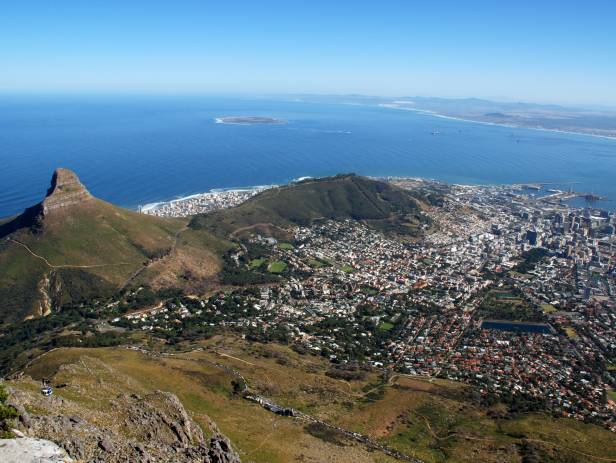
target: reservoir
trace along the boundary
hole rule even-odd
[[[522,322],[502,320],[483,320],[481,324],[481,329],[487,329],[518,332],[533,333],[552,334],[554,331],[552,327],[548,324],[529,322]]]

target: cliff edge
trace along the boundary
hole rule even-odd
[[[42,202],[42,207],[43,215],[46,215],[55,210],[68,207],[86,202],[94,198],[82,183],[74,172],[68,169],[62,168],[57,168],[52,176],[51,185],[44,200]]]

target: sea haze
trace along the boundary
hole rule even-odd
[[[16,214],[43,198],[53,169],[60,166],[74,169],[94,195],[116,204],[128,207],[171,199],[212,189],[283,183],[302,176],[322,176],[345,172],[376,176],[411,176],[432,178],[450,182],[491,184],[500,183],[553,182],[568,188],[567,182],[580,182],[571,185],[574,189],[606,196],[613,201],[596,203],[611,210],[616,208],[616,140],[588,136],[527,129],[520,129],[448,119],[431,115],[374,106],[276,101],[265,99],[206,97],[58,97],[1,96],[0,101],[0,217]],[[286,124],[229,125],[216,123],[215,119],[223,116],[260,116],[285,120]]]

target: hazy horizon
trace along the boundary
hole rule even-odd
[[[451,101],[478,100],[498,104],[525,104],[539,106],[559,106],[565,109],[575,109],[616,111],[616,104],[570,103],[554,102],[542,100],[524,100],[502,97],[479,97],[474,95],[460,96],[443,96],[436,94],[403,94],[389,95],[385,94],[337,93],[310,93],[306,92],[284,93],[220,92],[194,91],[111,91],[77,91],[73,92],[65,91],[6,91],[0,90],[0,97],[8,98],[17,97],[52,98],[56,97],[71,98],[104,98],[115,97],[128,98],[133,97],[137,98],[158,97],[215,97],[225,98],[232,97],[254,99],[277,99],[307,97],[335,98],[345,98],[350,97],[380,99],[418,98]]]
[[[176,6],[162,2],[64,2],[60,5],[34,1],[23,4],[4,5],[0,23],[0,58],[5,66],[0,76],[0,94],[48,93],[59,94],[243,94],[250,95],[285,94],[409,96],[452,98],[479,98],[493,101],[616,107],[616,90],[613,84],[616,73],[616,40],[611,21],[616,13],[616,3],[596,0],[581,6],[575,2],[517,2],[511,6],[482,1],[459,4],[448,0],[435,5],[410,5],[396,0],[381,6],[371,2],[341,2],[334,5],[318,1],[303,6],[274,0],[261,5],[243,1],[226,4],[188,1]]]

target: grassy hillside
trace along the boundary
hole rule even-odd
[[[76,302],[96,296],[105,296],[129,286],[148,285],[155,289],[177,287],[192,292],[204,292],[217,283],[224,255],[231,245],[227,238],[256,231],[286,238],[284,228],[293,225],[306,225],[317,219],[356,219],[385,232],[413,236],[427,220],[421,213],[422,202],[406,191],[389,184],[353,175],[346,175],[306,181],[265,191],[238,207],[191,219],[167,219],[144,215],[114,206],[91,196],[73,172],[58,168],[46,198],[17,217],[0,224],[0,314],[5,322],[32,316],[44,315],[66,303]]]
[[[306,225],[317,219],[349,219],[360,220],[383,231],[404,234],[415,234],[418,227],[427,220],[420,214],[421,206],[420,202],[406,191],[389,184],[350,174],[320,179],[311,179],[302,182],[268,190],[254,197],[237,207],[205,216],[197,216],[191,221],[190,228],[199,229],[206,228],[222,236],[241,233],[246,230],[262,230],[275,235],[281,227],[292,225]]]
[[[202,287],[205,281],[211,281],[220,269],[220,256],[229,245],[203,230],[197,231],[187,230],[187,219],[169,219],[145,215],[114,206],[91,196],[73,172],[59,168],[54,175],[51,187],[45,199],[22,214],[0,224],[0,314],[4,323],[30,316],[44,315],[63,304],[76,302],[96,296],[106,296],[125,287],[137,284],[152,284],[155,288],[170,287]]]
[[[90,415],[113,421],[113,409],[100,414],[105,401],[91,399],[121,386],[144,394],[157,389],[175,393],[197,422],[208,430],[210,417],[231,440],[244,461],[276,463],[291,461],[372,462],[396,462],[378,451],[370,451],[362,445],[292,418],[275,415],[233,393],[233,377],[214,363],[240,370],[253,390],[281,404],[293,407],[327,422],[366,434],[427,463],[456,462],[480,462],[566,461],[572,463],[608,461],[616,457],[616,443],[612,433],[599,427],[565,419],[556,419],[540,414],[528,414],[505,418],[497,406],[487,411],[474,403],[466,386],[442,380],[433,381],[396,375],[385,381],[378,373],[367,371],[342,379],[332,371],[333,366],[321,357],[301,355],[283,346],[246,343],[240,339],[216,337],[201,344],[202,349],[166,357],[155,357],[121,348],[62,349],[51,352],[33,363],[25,372],[35,378],[52,378],[52,384],[62,385],[55,393],[77,406],[69,412],[86,418]],[[26,377],[8,384],[17,389],[34,387]]]
[[[0,308],[5,314],[20,317],[33,313],[38,315],[45,311],[45,305],[40,305],[45,293],[50,297],[52,305],[110,292],[120,287],[129,276],[149,260],[168,253],[174,244],[175,235],[185,224],[181,221],[158,219],[115,207],[100,200],[93,200],[64,210],[58,210],[43,219],[40,227],[22,227],[5,236],[0,247]]]

